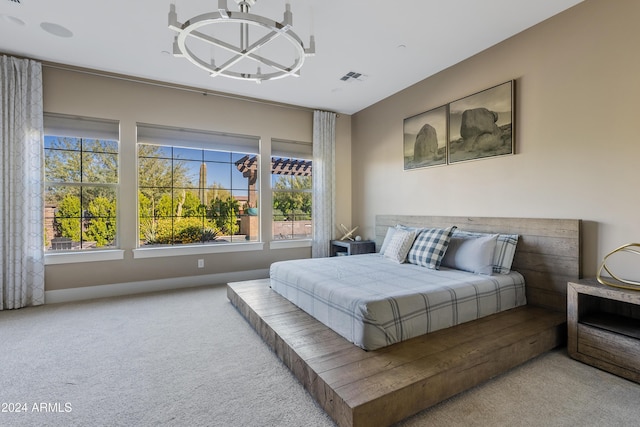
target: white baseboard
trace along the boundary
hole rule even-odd
[[[167,290],[179,289],[218,284],[225,284],[230,282],[259,279],[268,277],[269,273],[269,269],[260,269],[247,271],[213,274],[133,282],[65,289],[59,290],[45,291],[45,303],[48,304],[68,302],[92,299],[128,295]]]

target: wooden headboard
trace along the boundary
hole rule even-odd
[[[408,226],[444,228],[455,224],[459,230],[511,234],[518,234],[519,238],[513,263],[512,269],[521,273],[526,280],[527,304],[553,309],[559,311],[566,311],[566,290],[568,281],[581,278],[581,220],[573,219],[557,219],[478,217],[420,216],[387,215],[376,215],[376,248],[380,248],[386,234],[387,228],[400,224]]]

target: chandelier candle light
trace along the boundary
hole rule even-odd
[[[171,4],[168,17],[170,29],[177,32],[173,47],[174,56],[186,58],[195,65],[209,72],[212,77],[221,76],[260,83],[264,81],[293,76],[297,77],[306,57],[315,55],[315,40],[313,34],[310,38],[310,46],[306,48],[301,40],[292,30],[292,15],[290,4],[286,4],[283,21],[279,22],[248,12],[257,0],[234,0],[240,8],[239,12],[229,11],[226,0],[218,0],[217,11],[198,15],[182,23],[178,21],[175,4]]]

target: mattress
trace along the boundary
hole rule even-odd
[[[513,271],[508,274],[481,275],[445,268],[434,270],[412,264],[398,264],[377,254],[360,255],[283,261],[272,264],[270,270],[270,284],[272,289],[321,322],[354,344],[366,350],[373,350],[434,331],[446,328],[526,304],[524,277],[520,273]]]

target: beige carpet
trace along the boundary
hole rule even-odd
[[[208,287],[0,312],[0,426],[334,426],[331,421],[227,300],[224,286]],[[640,425],[640,386],[570,359],[562,349],[544,355],[520,367],[404,421],[401,426],[635,426]]]

